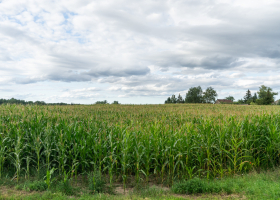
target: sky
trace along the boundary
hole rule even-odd
[[[190,87],[201,86],[203,90],[211,86],[216,90],[220,99],[233,95],[236,100],[242,98],[249,88],[253,94],[262,85],[270,87],[276,92],[280,92],[280,0],[274,0],[126,0],[9,0],[0,0],[0,98],[14,98],[35,101],[76,103],[89,104],[104,100],[109,102],[118,101],[124,104],[162,104],[169,96],[181,94],[184,98]],[[279,94],[276,99],[280,98]]]

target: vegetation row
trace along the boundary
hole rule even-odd
[[[171,95],[173,96],[167,98],[167,99],[164,104],[187,103],[215,103],[216,99],[218,95],[215,89],[211,87],[209,87],[203,92],[202,88],[199,86],[197,87],[191,87],[186,94],[185,100],[179,93],[177,99],[175,95]],[[273,103],[276,104],[280,105],[280,101],[275,102],[275,96],[279,94],[275,92],[273,92],[272,88],[262,85],[263,86],[259,87],[259,91],[253,95],[249,89],[246,91],[245,96],[237,101],[234,100],[236,99],[232,96],[225,97],[223,100],[230,100],[225,103],[238,104],[263,105],[269,105]]]
[[[79,174],[96,170],[101,174],[107,174],[112,185],[117,176],[122,179],[124,189],[129,176],[135,177],[135,182],[139,182],[142,177],[147,183],[152,175],[160,182],[167,182],[172,185],[174,180],[191,179],[195,176],[209,178],[221,178],[227,175],[240,174],[254,169],[258,170],[274,168],[280,164],[280,115],[278,106],[254,106],[238,108],[230,105],[193,105],[187,106],[177,105],[143,106],[121,106],[106,105],[84,106],[66,106],[62,107],[46,106],[34,106],[4,105],[0,106],[0,176],[6,171],[14,172],[14,180],[19,180],[30,175],[30,170],[34,170],[39,174],[42,167],[46,169],[45,181],[47,185],[51,185],[51,174],[55,171],[66,178],[75,177]]]

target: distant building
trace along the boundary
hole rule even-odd
[[[278,105],[278,104],[280,100],[278,100],[274,102],[273,101],[272,105]]]
[[[225,99],[217,99],[215,103],[216,104],[229,104],[233,103],[233,101]]]

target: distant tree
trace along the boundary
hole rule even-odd
[[[117,101],[115,101],[111,104],[119,104],[119,102]]]
[[[253,98],[251,94],[251,91],[248,89],[246,92],[245,96],[244,97],[244,102],[248,104],[251,104],[249,103],[253,101],[252,97]]]
[[[203,101],[206,103],[214,103],[216,99],[217,95],[218,97],[216,90],[215,92],[214,88],[210,87],[208,87],[204,93],[203,91]]]
[[[171,102],[171,98],[169,96],[165,102],[165,104],[170,104]]]
[[[107,100],[103,100],[105,101],[98,101],[94,104],[108,104]]]
[[[184,101],[181,95],[179,94],[177,99],[177,103],[184,103]]]
[[[188,103],[202,103],[203,99],[203,92],[200,86],[196,87],[191,87],[187,93],[186,94],[185,102]]]
[[[232,96],[227,96],[229,97],[225,97],[225,99],[233,101],[236,99]]]
[[[273,90],[269,87],[262,85],[259,89],[258,94],[259,98],[256,100],[257,104],[262,105],[269,105],[274,102],[274,96],[278,95],[278,93],[271,91]]]
[[[34,104],[39,105],[45,105],[47,104],[43,101],[37,101],[35,102],[34,103]]]
[[[257,94],[255,92],[252,98],[252,100],[255,104],[258,98]]]
[[[177,97],[176,99],[175,95],[172,95],[171,99],[171,103],[177,103]]]
[[[245,103],[243,99],[240,99],[236,102],[239,104],[244,104]]]
[[[36,102],[30,101],[21,100],[13,98],[12,98],[10,99],[0,99],[0,104],[13,104],[28,105],[35,105],[33,104],[38,105],[69,105],[66,103],[61,102],[59,103],[47,103],[43,101],[34,101]]]

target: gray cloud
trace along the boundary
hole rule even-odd
[[[28,84],[40,82],[45,81],[53,81],[74,82],[86,82],[91,81],[99,77],[127,77],[132,76],[145,75],[149,73],[150,72],[149,68],[145,68],[133,69],[127,68],[129,69],[123,69],[117,70],[109,69],[105,70],[99,69],[91,70],[87,72],[80,72],[71,70],[65,71],[63,71],[53,72],[45,76],[39,77],[31,77],[19,78],[15,78],[14,81],[15,82],[19,84]]]
[[[243,61],[238,61],[238,58],[227,56],[214,55],[212,56],[197,58],[195,57],[193,58],[183,54],[182,54],[163,53],[155,56],[151,58],[151,59],[155,61],[154,63],[159,66],[162,67],[180,67],[197,68],[201,68],[211,70],[228,69],[236,67],[245,64],[245,62]]]
[[[11,26],[0,24],[0,32],[2,35],[10,37],[15,39],[19,41],[25,41],[29,43],[29,44],[33,44],[38,45],[38,42],[34,39],[26,34],[25,32]]]
[[[143,96],[168,96],[174,93],[186,92],[189,87],[200,85],[204,88],[212,86],[224,94],[233,89],[236,93],[247,88],[257,89],[262,83],[278,88],[279,81],[272,76],[278,77],[279,73],[280,53],[280,44],[279,40],[280,30],[277,25],[280,17],[279,1],[241,0],[223,2],[219,0],[188,0],[184,1],[176,0],[171,2],[166,0],[120,1],[107,0],[81,1],[76,0],[45,2],[39,5],[35,2],[24,1],[19,3],[15,0],[2,0],[0,10],[0,84],[10,85],[15,90],[15,94],[19,93],[14,85],[25,85],[31,91],[38,94],[38,87],[47,88],[47,85],[60,85],[68,89],[70,85],[88,89],[90,83],[104,89],[99,91],[99,96],[108,96],[107,91],[113,95],[130,97]],[[85,92],[64,91],[64,97],[59,94],[60,89],[55,95],[49,92],[49,96],[59,99],[93,99],[95,94],[89,95]]]

